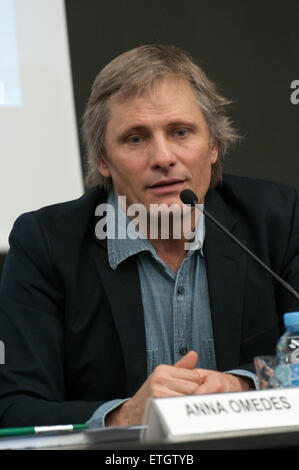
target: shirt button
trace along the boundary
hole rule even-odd
[[[186,355],[188,351],[187,347],[181,347],[179,350],[179,354],[182,356]]]
[[[177,292],[179,295],[183,295],[185,292],[185,290],[183,286],[178,286],[177,291]]]

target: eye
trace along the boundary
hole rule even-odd
[[[135,143],[135,145],[141,143],[143,139],[142,138],[140,135],[132,135],[128,137],[127,136],[126,142],[127,142],[134,145]]]
[[[188,129],[184,128],[179,128],[174,130],[174,135],[177,137],[181,138],[186,137],[189,133],[190,131]]]

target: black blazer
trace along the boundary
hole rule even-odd
[[[95,238],[95,207],[107,198],[98,188],[94,188],[77,200],[54,205],[23,215],[16,221],[10,237],[11,246],[4,269],[0,289],[0,338],[5,344],[5,365],[0,366],[0,426],[7,426],[85,422],[100,404],[111,399],[132,396],[147,377],[144,321],[137,265],[135,255],[122,263],[115,272],[110,269],[107,259],[106,243]],[[252,369],[253,356],[264,354],[274,354],[276,343],[282,331],[282,313],[299,307],[298,302],[266,272],[216,227],[207,220],[204,248],[208,280],[217,366],[218,370],[237,368]],[[205,200],[206,208],[234,234],[295,288],[299,291],[299,193],[293,188],[268,182],[225,175],[221,186],[208,192]]]

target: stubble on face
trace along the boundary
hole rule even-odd
[[[116,195],[125,195],[127,199],[127,204],[140,203],[146,207],[148,212],[151,204],[165,204],[169,207],[175,202],[181,210],[183,205],[179,197],[181,190],[188,188],[194,191],[202,203],[209,187],[211,175],[211,165],[217,160],[217,149],[211,147],[208,126],[196,100],[195,94],[187,81],[175,79],[164,79],[157,82],[151,92],[135,97],[119,100],[112,96],[108,103],[110,119],[107,126],[105,139],[106,153],[106,158],[98,167],[103,176],[112,178]]]

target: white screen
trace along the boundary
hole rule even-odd
[[[22,106],[22,99],[20,78],[19,65],[17,38],[14,10],[14,0],[2,0],[0,4],[0,85],[0,106]]]
[[[63,0],[0,0],[0,193],[0,251],[6,251],[8,247],[8,236],[14,221],[21,213],[39,208],[46,205],[79,197],[83,192],[83,185],[74,104],[64,4]]]

